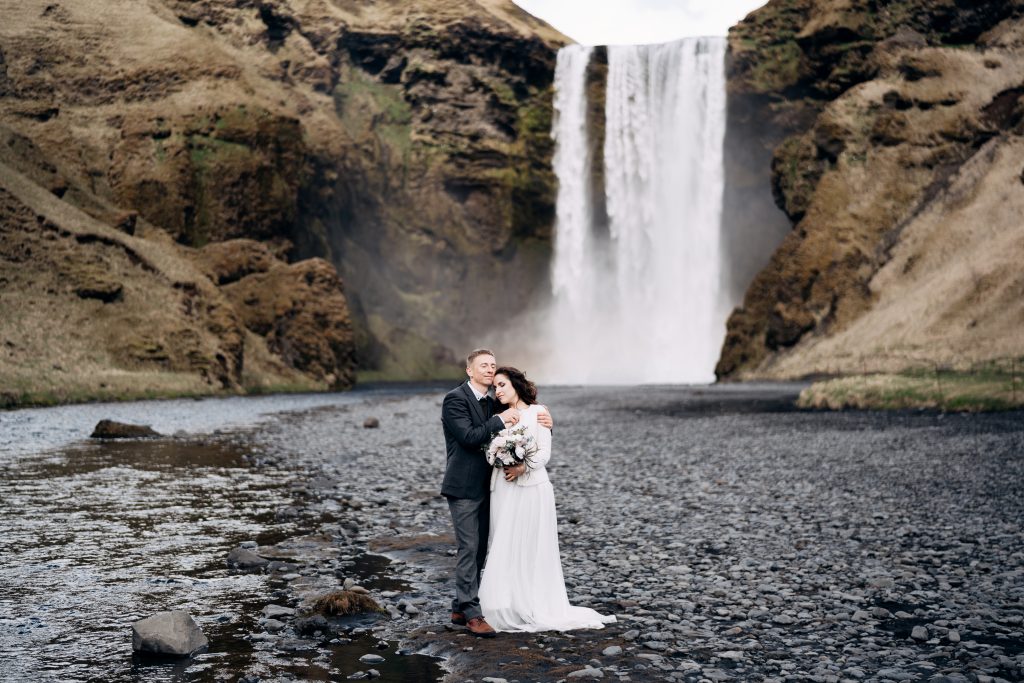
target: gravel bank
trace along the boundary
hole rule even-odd
[[[801,386],[724,387],[705,389],[541,389],[556,419],[551,470],[559,512],[561,549],[571,601],[619,616],[619,623],[600,631],[525,636],[505,635],[486,643],[447,626],[453,548],[446,502],[437,494],[445,460],[439,420],[441,391],[295,414],[259,429],[257,458],[296,460],[311,471],[308,485],[296,491],[296,514],[319,519],[322,542],[340,549],[300,568],[305,581],[292,588],[293,600],[338,582],[360,549],[383,553],[395,560],[387,571],[395,586],[370,590],[393,616],[375,627],[377,636],[402,640],[408,648],[445,657],[450,680],[514,680],[847,681],[869,680],[992,681],[1024,680],[1024,412],[974,415],[794,412],[786,408]],[[363,428],[367,417],[378,417],[379,429]]]

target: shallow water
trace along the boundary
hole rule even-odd
[[[317,520],[278,517],[277,511],[293,504],[290,486],[305,474],[289,467],[252,467],[247,459],[251,444],[240,434],[194,435],[268,421],[268,413],[356,403],[387,392],[367,392],[338,395],[101,404],[0,413],[0,520],[0,681],[195,681],[236,680],[244,671],[267,678],[292,675],[309,680],[338,680],[367,667],[356,660],[371,650],[387,657],[377,668],[384,680],[434,680],[440,672],[434,660],[373,649],[377,642],[366,637],[349,644],[307,642],[308,650],[283,654],[272,643],[252,642],[244,637],[263,630],[258,623],[261,608],[275,600],[280,584],[262,574],[232,574],[224,563],[228,551],[242,541],[253,540],[263,545],[308,532]],[[130,623],[168,608],[191,612],[211,642],[209,652],[183,662],[148,663],[132,655]],[[152,441],[91,442],[81,441],[102,418],[149,424],[163,433],[186,433],[194,436]],[[360,557],[351,568],[369,586],[391,587],[383,558]]]
[[[219,430],[252,426],[274,414],[306,410],[328,406],[350,405],[364,401],[369,397],[388,396],[400,390],[383,388],[374,390],[331,394],[295,394],[262,396],[161,400],[113,403],[94,403],[0,411],[0,456],[38,453],[62,447],[89,437],[96,424],[103,419],[148,425],[163,435],[205,434]]]

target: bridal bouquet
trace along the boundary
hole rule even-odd
[[[485,452],[488,463],[492,466],[498,468],[515,466],[525,462],[529,468],[531,464],[531,456],[535,454],[538,449],[535,437],[529,433],[525,425],[520,425],[516,427],[503,429],[490,443]]]

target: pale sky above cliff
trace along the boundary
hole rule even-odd
[[[767,0],[512,0],[519,6],[535,16],[542,19],[579,43],[591,45],[624,44],[639,44],[665,42],[688,36],[725,35],[728,29],[753,10],[766,4]]]

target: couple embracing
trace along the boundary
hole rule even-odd
[[[551,418],[546,408],[536,403],[536,387],[515,367],[498,367],[493,353],[481,348],[468,355],[466,370],[469,380],[446,395],[442,407],[442,420],[447,452],[447,463],[441,491],[448,501],[457,541],[456,596],[452,603],[451,623],[465,626],[476,636],[493,637],[497,631],[534,631],[600,628],[616,619],[587,608],[569,605],[559,555],[554,495],[545,467],[551,455]],[[500,457],[492,466],[496,445],[519,439],[527,439],[532,451],[521,463],[503,466]]]

